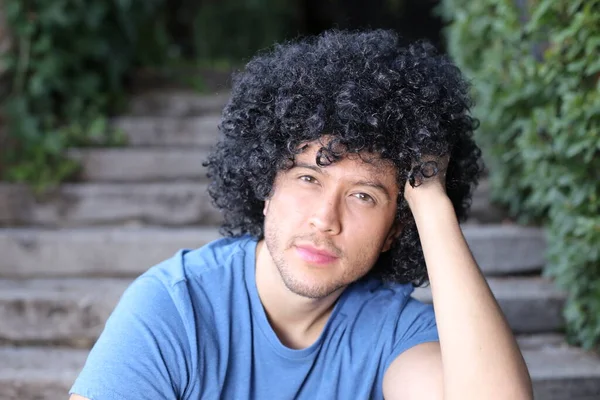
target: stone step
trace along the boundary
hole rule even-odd
[[[501,278],[489,277],[487,279],[491,289],[504,312],[510,325],[515,333],[544,333],[561,331],[565,325],[562,315],[566,294],[557,288],[550,280],[540,277],[505,277]],[[431,291],[429,287],[415,289],[414,297],[426,303],[432,303]]]
[[[48,400],[67,399],[69,390],[84,364],[89,350],[43,347],[25,347],[21,348],[7,347],[0,347],[0,400]]]
[[[507,218],[507,213],[502,208],[490,203],[490,185],[488,179],[482,179],[479,183],[472,197],[470,219],[479,223],[494,223],[508,219]]]
[[[77,347],[90,347],[102,330],[104,323],[131,279],[107,278],[64,278],[62,279],[33,279],[23,280],[3,279],[0,283],[0,342],[15,344],[38,344],[42,343],[65,344]],[[553,284],[541,278],[488,278],[491,287],[505,313],[510,324],[517,333],[532,333],[555,332],[563,329],[562,311],[565,295],[554,287]],[[430,298],[428,289],[418,289],[414,296],[428,303]]]
[[[0,280],[0,343],[21,344],[66,344],[74,347],[89,348],[99,335],[107,319],[121,295],[130,283],[132,279],[102,278],[91,279],[58,279]]]
[[[567,345],[561,335],[546,334],[527,337],[519,337],[518,341],[532,378],[534,389],[534,399],[539,400],[597,400],[600,396],[600,357],[596,354],[589,353],[577,348]]]
[[[193,91],[177,90],[159,90],[157,91],[151,91],[137,95],[130,99],[129,108],[129,114],[133,116],[155,116],[177,118],[193,116],[200,116],[210,114],[220,114],[223,108],[229,99],[230,95],[229,91],[223,91],[218,93],[208,94],[199,94]]]
[[[66,184],[55,190],[42,196],[35,197],[28,188],[22,185],[0,184],[0,226],[29,225],[52,227],[67,227],[127,223],[168,225],[214,225],[221,221],[221,215],[212,205],[204,183],[196,182],[166,182],[164,183],[100,183]]]
[[[131,277],[139,275],[151,266],[169,257],[181,248],[197,248],[221,236],[216,228],[206,227],[183,227],[173,228],[151,227],[133,228],[97,227],[93,228],[61,229],[57,230],[31,228],[14,228],[0,229],[0,277],[21,279],[25,278],[68,277]],[[503,225],[467,226],[463,228],[468,242],[478,263],[486,275],[512,275],[539,271],[543,263],[544,244],[542,231],[538,229]]]
[[[565,344],[564,339],[558,335],[541,335],[530,337],[523,337],[518,340],[532,378],[536,400],[597,400],[600,392],[600,358],[596,356]],[[30,347],[15,348],[9,347],[0,347],[0,357],[3,361],[0,365],[0,391],[3,400],[44,400],[67,399],[67,393],[85,362],[87,350],[60,348]]]
[[[207,115],[200,117],[192,117],[182,118],[149,116],[143,117],[129,116],[115,117],[111,122],[114,127],[120,129],[125,133],[128,140],[128,145],[136,147],[208,147],[214,145],[218,136],[218,132],[217,127],[220,121],[220,115]]]
[[[546,248],[546,244],[544,232],[541,228],[529,227],[507,224],[496,224],[474,225],[466,223],[462,225],[463,232],[475,259],[486,275],[509,275],[539,272],[545,264],[544,256]]]
[[[206,180],[206,168],[202,165],[208,158],[208,149],[180,148],[137,148],[78,149],[71,150],[68,155],[81,163],[83,169],[78,179],[89,182],[151,182],[181,180]]]
[[[184,248],[198,248],[220,237],[217,228],[199,228],[180,227],[173,229],[158,227],[128,228],[102,227],[53,230],[30,228],[18,228],[0,229],[0,277],[17,279],[38,278],[83,277],[134,277],[141,274],[150,267],[174,255],[177,250]]]
[[[77,183],[65,184],[45,195],[35,197],[25,185],[0,183],[0,226],[31,225],[53,227],[69,227],[93,225],[102,225],[129,222],[172,226],[176,225],[215,224],[222,220],[221,214],[213,207],[206,189],[208,184],[196,181],[179,181],[175,182],[131,183]],[[490,217],[494,214],[493,208],[484,201],[473,201],[470,222],[495,222],[503,219]],[[481,192],[473,197],[485,197],[485,193]]]

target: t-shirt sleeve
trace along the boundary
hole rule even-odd
[[[385,363],[385,371],[396,357],[406,350],[421,343],[439,341],[438,332],[433,308],[430,304],[425,304],[411,297],[410,296],[407,302],[403,309],[397,325],[395,342],[389,355]]]
[[[183,322],[169,290],[162,281],[152,276],[142,276],[132,283],[122,296],[118,304],[107,321],[103,331],[90,353],[83,369],[69,392],[81,395],[92,400],[175,399],[181,398],[189,378],[186,371],[190,371],[190,359],[185,355],[191,351]]]

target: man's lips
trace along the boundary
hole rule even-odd
[[[296,251],[301,258],[306,261],[311,263],[318,264],[328,264],[333,262],[339,258],[333,253],[326,250],[316,248],[311,246],[305,245],[296,245]]]

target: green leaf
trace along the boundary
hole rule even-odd
[[[470,75],[477,104],[476,111],[482,125],[476,136],[489,167],[492,197],[506,207],[517,220],[536,220],[548,227],[547,275],[552,276],[569,294],[565,312],[568,336],[574,343],[590,348],[600,348],[600,316],[600,298],[600,220],[600,136],[600,18],[598,12],[600,1],[569,1],[541,0],[527,3],[530,8],[530,18],[523,33],[514,21],[515,2],[498,2],[491,0],[461,3],[459,11],[454,1],[442,0],[443,11],[452,17],[448,31],[448,50],[460,68]],[[542,61],[532,57],[532,50],[544,45],[548,43]],[[486,26],[493,30],[494,40],[485,35]]]

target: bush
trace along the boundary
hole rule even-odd
[[[287,0],[265,0],[257,1],[237,0],[196,2],[196,11],[189,13],[192,17],[189,22],[191,34],[190,53],[193,57],[203,60],[221,60],[236,63],[249,58],[258,50],[272,46],[274,42],[296,35],[299,24],[299,11],[296,2],[291,2]]]
[[[197,62],[205,65],[217,61],[233,62],[277,40],[282,40],[287,30],[293,29],[294,7],[285,8],[283,0],[263,0],[248,2],[240,0],[215,1],[167,0],[63,0],[41,1],[6,0],[2,7],[13,38],[12,50],[4,60],[10,80],[8,94],[2,93],[4,119],[7,126],[7,138],[3,140],[0,152],[0,169],[5,180],[29,183],[40,190],[72,177],[80,166],[66,155],[69,147],[121,145],[124,141],[124,136],[109,129],[106,116],[123,109],[127,83],[134,73],[142,67],[165,67]],[[238,30],[241,25],[247,30]]]
[[[146,24],[156,7],[154,2],[136,1],[122,2],[55,0],[50,2],[10,0],[5,3],[5,16],[13,37],[13,50],[6,59],[11,78],[10,93],[4,101],[4,111],[9,135],[3,157],[7,167],[3,177],[11,181],[32,183],[38,189],[57,183],[74,174],[78,168],[78,164],[67,158],[65,152],[68,147],[96,144],[118,144],[123,140],[108,129],[105,116],[123,102],[123,78],[136,60],[135,48],[139,41],[138,28]],[[130,12],[135,7],[136,13]]]
[[[506,206],[512,214],[524,221],[537,221],[546,225],[548,244],[546,274],[552,276],[569,293],[565,312],[568,341],[590,348],[600,347],[600,37],[600,0],[540,0],[527,2],[519,0],[486,0],[482,1],[442,0],[439,11],[449,23],[447,30],[448,50],[460,67],[473,79],[474,95],[478,104],[475,112],[481,120],[481,127],[477,135],[491,173],[492,199]]]

